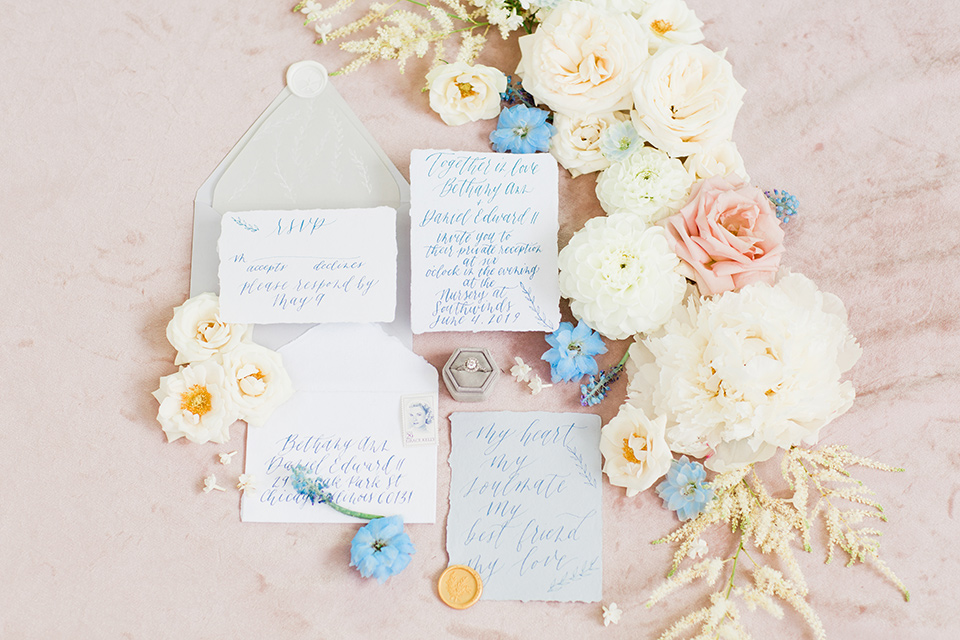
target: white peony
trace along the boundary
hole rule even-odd
[[[678,44],[695,44],[701,42],[704,38],[701,28],[703,24],[683,0],[656,0],[647,5],[639,19],[640,23],[647,32],[650,53],[654,53],[662,47]]]
[[[603,470],[612,485],[625,487],[627,497],[632,497],[651,486],[669,470],[673,458],[665,439],[665,415],[650,421],[643,411],[625,402],[614,418],[602,428],[599,448],[605,460]]]
[[[160,404],[157,418],[170,442],[185,436],[191,442],[201,444],[208,442],[223,443],[229,440],[229,428],[238,418],[227,395],[223,369],[217,361],[211,359],[183,367],[179,372],[160,379],[160,387],[153,394]]]
[[[496,118],[500,112],[500,94],[507,89],[507,77],[496,68],[481,65],[471,66],[459,61],[433,68],[426,76],[429,89],[430,106],[447,125],[460,125],[478,120]]]
[[[608,214],[627,213],[638,217],[649,225],[678,211],[687,200],[692,182],[687,172],[679,160],[651,147],[642,147],[621,161],[614,163],[600,174],[597,180],[596,193],[602,207]]]
[[[851,407],[855,395],[852,383],[839,380],[856,362],[862,351],[847,328],[845,308],[836,296],[820,292],[812,281],[799,274],[786,274],[773,286],[757,283],[682,307],[661,331],[631,346],[629,401],[651,415],[667,417],[666,440],[674,452],[700,457],[708,456],[704,466],[719,472],[768,459],[780,448],[817,442],[821,428]]]
[[[291,397],[293,390],[291,380],[284,367],[280,355],[271,350],[256,344],[243,344],[223,355],[222,362],[225,375],[225,386],[229,397],[240,418],[244,420],[251,426],[260,426],[265,423],[275,409]]]
[[[699,152],[688,157],[684,162],[684,166],[694,183],[716,176],[724,177],[732,174],[739,177],[745,183],[749,183],[749,177],[745,169],[744,162],[734,142],[730,141],[724,141],[706,148]]]
[[[646,37],[635,19],[625,15],[617,15],[581,2],[568,2],[552,10],[534,33],[520,38],[521,59],[517,69],[524,87],[539,103],[548,105],[554,111],[568,115],[584,115],[629,109],[632,103],[631,93],[641,64],[648,56]]]
[[[631,114],[640,136],[656,147],[675,157],[686,157],[718,142],[731,139],[736,117],[741,106],[745,89],[734,79],[731,65],[722,56],[701,45],[676,45],[662,48],[642,65],[638,79],[633,90],[635,109]]]
[[[628,118],[614,113],[581,117],[573,117],[557,113],[553,122],[556,132],[551,141],[550,152],[565,169],[574,177],[604,169],[610,165],[610,161],[603,155],[600,146],[601,137],[608,128]]]
[[[664,230],[659,227],[648,227],[639,217],[626,215],[592,217],[559,254],[560,290],[563,296],[570,299],[570,306],[574,315],[607,338],[620,340],[637,333],[650,332],[661,326],[670,316],[673,308],[681,302],[686,289],[686,279],[675,271],[680,261],[669,248]]]
[[[202,361],[232,349],[242,342],[250,339],[253,327],[245,324],[224,323],[219,320],[219,299],[214,293],[202,293],[188,300],[174,309],[174,316],[167,326],[166,335],[169,342],[177,351],[175,365]]]

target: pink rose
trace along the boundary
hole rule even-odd
[[[690,200],[679,212],[664,221],[670,245],[681,260],[681,273],[695,280],[702,295],[706,296],[738,289],[754,282],[773,284],[780,263],[784,233],[769,201],[760,189],[742,183],[734,176],[707,178],[693,187]]]

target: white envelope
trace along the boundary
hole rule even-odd
[[[196,194],[190,295],[219,291],[217,246],[221,216],[228,211],[340,208],[388,206],[397,210],[398,285],[396,321],[381,325],[386,332],[400,339],[407,348],[413,348],[410,322],[409,185],[336,91],[319,63],[308,61],[292,64],[287,73],[287,85],[201,186]],[[254,341],[274,350],[304,333],[312,325],[262,325],[255,328]]]

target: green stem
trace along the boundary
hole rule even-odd
[[[734,556],[731,574],[728,584],[728,588],[724,597],[729,598],[731,592],[734,585],[734,580],[736,572],[739,554],[744,550],[743,543],[743,536],[742,534],[739,542],[737,551]]]
[[[470,28],[482,26],[489,26],[489,23],[479,23],[472,19],[465,19],[455,14],[448,12],[444,14],[453,19],[465,22],[474,26]],[[428,8],[433,6],[427,3],[419,2],[416,0],[404,0],[407,2],[424,8]]]
[[[326,504],[335,510],[349,516],[362,519],[372,520],[381,518],[385,516],[364,513],[356,511],[350,509],[329,501],[324,504]]]

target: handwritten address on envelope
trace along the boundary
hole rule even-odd
[[[466,564],[476,569],[483,579],[483,599],[495,600],[600,601],[602,576],[601,458],[598,447],[601,423],[599,416],[573,413],[517,412],[452,413],[450,466],[452,470],[447,538],[450,564]]]
[[[335,210],[230,212],[222,217],[219,243],[221,319],[226,322],[252,323],[389,322],[394,320],[396,304],[396,210],[386,207],[369,209]]]
[[[553,331],[560,323],[557,268],[558,198],[558,168],[550,154],[504,154],[415,149],[411,154],[411,198],[412,326],[415,333],[434,331]]]

